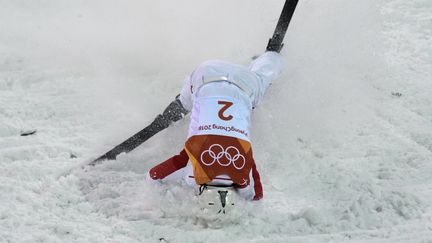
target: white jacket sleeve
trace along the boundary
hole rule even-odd
[[[193,102],[192,101],[192,82],[191,84],[192,75],[190,75],[184,80],[183,85],[180,94],[180,101],[185,109],[188,111],[191,111],[192,109]]]

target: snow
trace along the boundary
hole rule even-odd
[[[198,213],[192,191],[180,183],[153,185],[144,180],[147,169],[181,150],[187,131],[188,117],[162,132],[131,153],[93,168],[80,169],[82,164],[103,153],[151,122],[178,93],[183,79],[200,61],[217,58],[247,65],[251,56],[262,52],[275,26],[283,1],[244,0],[238,1],[190,1],[179,3],[171,1],[74,1],[56,0],[14,1],[2,0],[0,13],[0,242],[405,242],[432,242],[432,97],[432,3],[427,0],[353,0],[301,1],[287,33],[283,53],[286,63],[284,73],[273,85],[253,117],[253,145],[264,188],[264,200],[253,203],[241,202],[237,211],[220,220]],[[38,130],[33,136],[20,136],[21,132]]]

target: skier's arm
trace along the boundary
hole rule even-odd
[[[252,167],[252,175],[254,182],[254,190],[255,194],[253,198],[253,200],[259,200],[263,198],[263,190],[261,182],[260,175],[256,167],[256,166],[255,162]]]
[[[154,180],[160,180],[165,178],[178,170],[184,168],[187,164],[189,160],[189,158],[185,150],[183,149],[179,154],[174,156],[163,162],[152,168],[149,172],[150,177]]]
[[[259,172],[257,170],[255,162],[254,162],[252,166],[252,169],[250,173],[250,179],[251,183],[247,186],[242,188],[243,187],[238,187],[237,190],[241,197],[245,198],[247,200],[255,200],[253,201],[261,200],[263,197],[263,190]]]

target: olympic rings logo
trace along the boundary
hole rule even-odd
[[[200,158],[202,163],[207,166],[211,166],[216,162],[221,166],[226,167],[232,165],[238,170],[243,169],[246,163],[246,159],[245,158],[236,147],[232,146],[227,147],[225,150],[223,146],[218,144],[214,144],[209,147],[209,149],[202,152]]]

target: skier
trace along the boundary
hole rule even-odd
[[[156,181],[176,180],[182,178],[190,185],[212,185],[233,186],[242,197],[248,200],[259,200],[264,196],[259,174],[253,157],[250,138],[251,114],[253,109],[258,105],[267,89],[280,73],[282,68],[282,59],[279,53],[282,46],[275,50],[268,50],[263,54],[251,62],[248,68],[238,65],[216,60],[207,61],[198,66],[185,80],[179,98],[181,103],[186,110],[191,111],[191,118],[187,140],[182,151],[178,154],[152,168],[149,172],[149,180]]]

